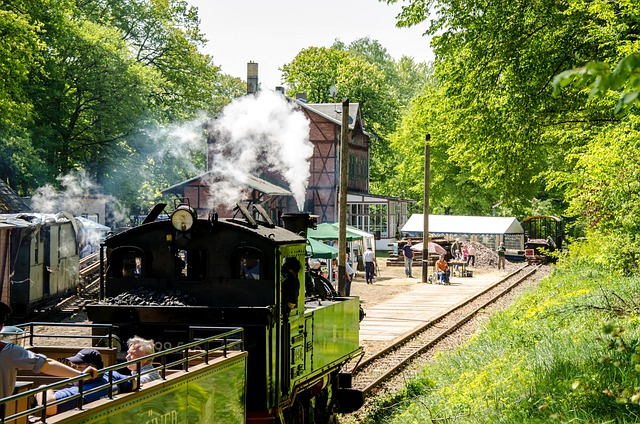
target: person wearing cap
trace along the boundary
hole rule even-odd
[[[76,355],[66,358],[71,364],[71,366],[77,369],[83,369],[90,366],[100,369],[104,368],[102,357],[98,350],[90,348],[86,348],[79,351]],[[91,379],[82,384],[85,392],[99,387],[104,386],[101,390],[87,394],[83,396],[83,405],[100,399],[108,395],[109,377],[109,372]],[[76,384],[56,391],[51,390],[47,391],[47,404],[70,397],[79,393],[79,386]],[[119,381],[128,378],[116,371],[112,371],[113,389],[113,393],[123,393],[132,391],[135,387],[133,381]],[[51,415],[76,408],[78,404],[78,399],[74,398],[66,402],[47,407],[47,415]]]
[[[128,348],[126,358],[127,361],[132,361],[155,353],[155,348],[154,341],[145,339],[138,336],[134,336],[127,341]],[[151,381],[161,379],[161,377],[158,372],[154,370],[151,359],[147,359],[140,361],[140,384],[142,385]],[[127,366],[133,376],[138,374],[138,366],[136,362]]]
[[[375,272],[375,267],[376,259],[375,254],[370,246],[369,246],[363,254],[363,259],[365,266],[365,272],[366,280],[367,284],[373,284],[373,279]]]
[[[78,369],[70,367],[58,361],[48,358],[44,355],[35,353],[13,343],[0,341],[0,398],[4,398],[13,394],[17,377],[18,370],[26,370],[38,373],[42,373],[58,377],[64,377],[68,378],[80,376],[84,374],[88,374],[86,378],[97,377],[97,369],[90,366]],[[0,331],[4,325],[12,311],[11,307],[0,301]]]

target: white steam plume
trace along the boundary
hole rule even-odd
[[[209,119],[204,112],[200,112],[197,117],[185,122],[178,124],[172,124],[166,127],[158,126],[146,128],[145,133],[154,141],[153,150],[147,153],[160,163],[165,160],[170,160],[174,165],[178,164],[179,167],[185,169],[188,173],[193,174],[201,173],[202,169],[196,167],[193,158],[194,153],[205,153],[204,124]]]
[[[101,188],[98,186],[89,178],[84,170],[80,169],[72,172],[66,175],[56,177],[60,184],[60,190],[49,184],[38,188],[33,195],[31,201],[31,208],[34,212],[43,213],[57,213],[63,211],[69,212],[74,215],[78,215],[84,212],[83,203],[86,201],[84,196],[96,195],[102,192]],[[115,220],[124,220],[125,214],[119,211],[121,207],[117,201],[111,196],[107,196],[106,200],[112,204]]]
[[[255,96],[246,96],[236,100],[227,106],[213,124],[213,132],[217,141],[211,146],[212,161],[213,185],[211,192],[214,209],[218,205],[232,206],[243,198],[242,189],[248,174],[259,175],[262,171],[278,172],[289,185],[299,210],[303,209],[306,190],[310,174],[309,161],[313,153],[313,146],[309,139],[309,123],[305,115],[281,95],[271,91],[263,91]]]

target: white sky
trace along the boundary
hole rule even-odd
[[[214,64],[221,67],[222,72],[246,80],[247,64],[250,60],[259,64],[259,81],[262,89],[272,89],[281,84],[279,68],[292,61],[301,50],[308,47],[330,47],[336,38],[347,44],[357,39],[367,37],[379,42],[396,61],[404,55],[411,57],[417,62],[430,61],[434,58],[427,38],[422,36],[426,25],[409,28],[396,28],[395,17],[400,12],[400,5],[388,5],[375,0],[187,0],[189,4],[199,9],[200,27],[209,41],[203,52],[212,56]]]

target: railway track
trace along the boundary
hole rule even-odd
[[[461,328],[484,309],[501,298],[536,272],[540,266],[526,265],[516,270],[486,289],[452,309],[396,340],[392,345],[369,356],[361,357],[360,361],[346,365],[351,369],[353,387],[364,392],[366,397],[374,393],[379,386],[386,382],[419,356],[429,350],[433,349],[446,338]]]

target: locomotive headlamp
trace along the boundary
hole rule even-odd
[[[190,230],[196,218],[196,214],[194,210],[190,207],[186,205],[181,205],[172,213],[171,218],[171,222],[174,228],[179,231],[184,232]]]

